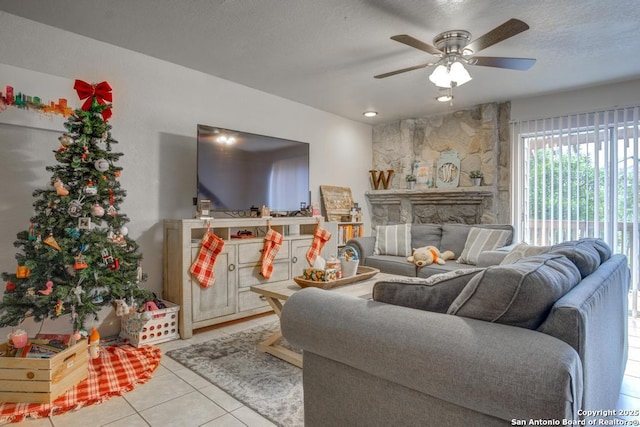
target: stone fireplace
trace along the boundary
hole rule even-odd
[[[460,223],[473,224],[490,222],[492,218],[483,218],[486,203],[490,203],[494,194],[492,187],[460,187],[456,188],[415,190],[380,190],[368,191],[366,195],[371,205],[372,219],[372,226],[392,223]]]
[[[394,122],[375,126],[373,132],[373,170],[394,170],[389,189],[367,191],[366,196],[371,208],[372,226],[394,223],[443,223],[447,222],[468,223],[510,223],[510,198],[509,194],[510,174],[509,166],[510,152],[509,122],[510,103],[499,104],[491,103],[437,116],[413,119],[404,119]],[[458,187],[444,188],[429,188],[417,186],[412,190],[406,189],[405,175],[411,174],[414,162],[438,162],[441,152],[457,151],[460,161],[460,179]],[[473,170],[480,170],[484,173],[483,186],[473,186],[468,173]]]

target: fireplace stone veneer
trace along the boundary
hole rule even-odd
[[[486,214],[488,205],[492,203],[495,191],[493,186],[477,187],[435,188],[411,190],[396,189],[380,190],[370,190],[365,193],[371,207],[372,226],[397,223],[464,223],[468,224],[495,223],[495,218]]]

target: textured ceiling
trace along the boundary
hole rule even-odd
[[[423,116],[487,102],[502,101],[613,82],[640,78],[640,6],[637,0],[385,0],[79,0],[0,0],[0,10],[191,68],[342,116],[367,123],[380,123],[402,118]],[[454,29],[469,30],[475,39],[511,18],[518,18],[530,25],[529,30],[482,51],[483,56],[535,57],[537,63],[527,72],[475,66],[468,68],[474,80],[455,90],[454,106],[436,102],[437,88],[427,80],[431,67],[378,80],[373,75],[432,61],[435,57],[388,39],[391,35],[408,34],[431,44],[434,36],[443,31]],[[361,113],[368,109],[381,113],[376,119],[365,119]]]

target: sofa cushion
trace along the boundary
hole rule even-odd
[[[376,239],[374,253],[376,255],[391,255],[408,257],[412,254],[411,239],[411,224],[400,224],[396,225],[376,226]]]
[[[469,232],[464,248],[457,261],[459,263],[470,264],[475,265],[481,252],[495,249],[506,245],[510,241],[512,233],[511,231],[503,230],[494,230],[482,228],[472,227]]]
[[[471,228],[475,227],[480,228],[497,229],[513,231],[513,226],[506,224],[491,224],[473,225],[456,223],[442,224],[442,235],[440,247],[437,248],[442,251],[450,250],[454,253],[456,257],[459,257],[463,250],[467,239],[468,234]],[[511,239],[507,243],[507,244],[511,244]]]
[[[435,312],[445,313],[453,301],[470,280],[482,270],[482,268],[468,268],[433,275],[428,278],[395,278],[377,282],[373,288],[373,300],[386,303]]]
[[[561,254],[565,256],[574,263],[580,272],[582,278],[584,278],[592,273],[598,268],[601,263],[601,257],[597,250],[595,249],[593,240],[579,240],[575,241],[569,241],[554,245],[550,248],[549,253]]]
[[[385,255],[375,255],[367,257],[364,261],[366,266],[380,269],[383,272],[390,274],[394,274],[403,276],[414,277],[416,276],[416,268],[415,264],[407,262],[406,257],[404,257]]]
[[[535,246],[522,242],[515,246],[506,256],[500,263],[500,265],[511,264],[517,260],[525,257],[537,255],[548,252],[551,246]]]
[[[440,250],[442,231],[442,226],[439,224],[412,224],[411,231],[411,244],[412,248],[418,248],[428,246],[434,246]]]
[[[469,282],[448,309],[447,313],[486,321],[506,324],[535,330],[545,319],[556,301],[580,282],[581,278],[578,268],[565,255],[548,253],[516,260],[513,264],[490,267],[477,275]]]
[[[428,266],[417,269],[417,277],[427,278],[437,274],[445,273],[457,270],[476,268],[476,266],[465,264],[459,264],[454,260],[448,260],[443,264],[432,264]]]

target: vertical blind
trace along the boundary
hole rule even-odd
[[[607,242],[615,253],[623,253],[628,257],[632,275],[632,311],[636,316],[640,269],[639,232],[639,174],[640,162],[639,147],[640,107],[632,107],[552,118],[516,122],[512,123],[513,171],[512,182],[514,223],[522,240],[533,245],[548,245],[584,237],[598,237]]]

